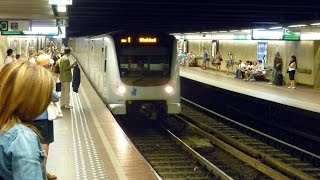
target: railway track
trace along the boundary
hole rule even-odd
[[[196,153],[192,152],[190,148],[171,133],[162,128],[158,125],[154,126],[147,123],[149,122],[140,121],[144,122],[142,126],[136,127],[127,124],[123,125],[123,129],[124,129],[127,135],[136,147],[145,158],[155,170],[161,178],[166,179],[218,179],[218,177],[222,175],[228,177],[222,173],[215,175],[209,171],[211,165],[207,162],[202,164],[200,161],[206,161],[203,159],[199,160]],[[221,178],[224,179],[229,179],[227,178]],[[212,166],[211,168],[216,168]]]
[[[140,152],[160,176],[164,179],[255,179],[264,180],[269,178],[240,160],[231,156],[222,149],[212,145],[208,140],[198,135],[197,133],[190,129],[185,129],[183,137],[179,138],[163,126],[159,124],[154,124],[154,122],[147,121],[139,124],[143,124],[135,128],[133,127],[138,125],[127,124],[122,126],[129,138]],[[173,128],[177,128],[177,124],[170,127]]]
[[[319,165],[320,157],[316,155],[303,150],[264,134],[247,127],[225,117],[219,115],[184,99],[183,100],[184,104],[182,107],[182,113],[177,117],[185,123],[189,123],[189,126],[193,126],[199,130],[201,135],[206,137],[211,140],[211,143],[218,145],[241,160],[246,162],[260,171],[275,179],[282,179],[286,177],[289,179],[320,179],[320,170]]]

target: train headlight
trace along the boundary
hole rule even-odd
[[[173,85],[167,85],[165,88],[165,92],[169,94],[172,94],[174,92],[175,88]]]
[[[119,84],[115,86],[116,89],[119,94],[123,95],[126,91],[126,87],[123,85],[122,85]]]

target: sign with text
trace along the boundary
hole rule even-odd
[[[283,31],[284,31],[283,34],[283,40],[300,40],[300,32],[293,32],[286,28],[284,28]]]

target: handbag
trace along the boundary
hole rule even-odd
[[[63,119],[60,117],[64,117],[63,116],[59,103],[57,103],[51,102],[47,108],[48,116],[48,120],[53,121],[51,120],[56,120]]]
[[[61,82],[56,82],[56,92],[61,92],[61,84],[62,86]]]

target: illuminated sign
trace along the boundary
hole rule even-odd
[[[49,4],[52,5],[72,5],[72,0],[49,0]]]
[[[284,28],[283,31],[284,31],[283,34],[283,40],[300,40],[300,32],[293,32],[286,28]]]
[[[157,42],[157,38],[148,38],[140,37],[139,39],[139,43],[156,43]]]
[[[23,31],[1,31],[1,35],[24,35]]]
[[[131,37],[126,37],[128,38],[123,38],[121,39],[121,43],[131,43]]]
[[[283,37],[283,31],[279,30],[266,31],[268,30],[265,31],[261,30],[254,30],[253,33],[252,39],[253,37],[253,39],[272,40],[281,40]]]

